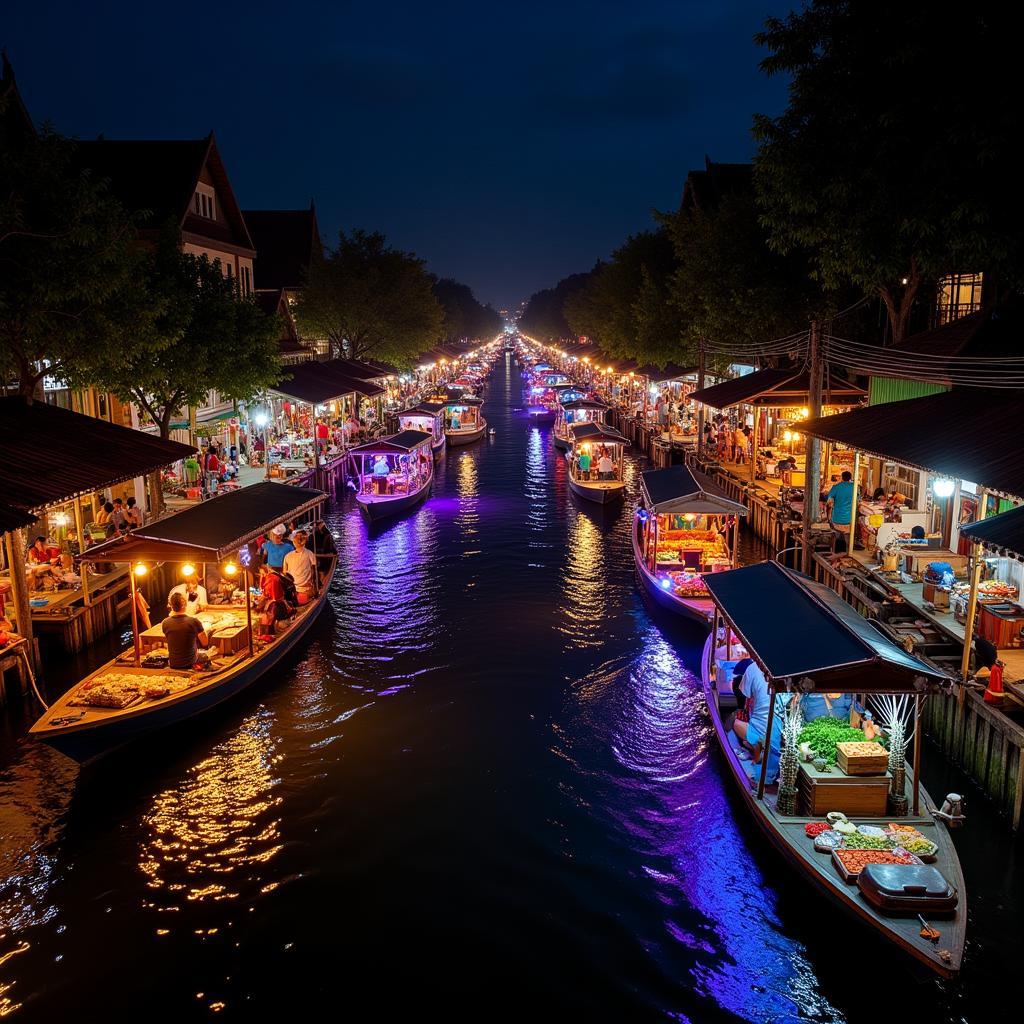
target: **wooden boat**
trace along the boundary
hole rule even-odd
[[[318,508],[327,497],[324,492],[267,481],[218,497],[134,531],[130,537],[112,540],[87,551],[84,557],[92,561],[126,562],[130,565],[133,595],[133,648],[97,669],[59,698],[31,728],[30,734],[77,761],[85,764],[129,743],[193,717],[234,696],[279,664],[301,641],[325,605],[337,559],[333,553],[319,556],[319,591],[311,602],[300,607],[290,622],[279,624],[276,638],[265,643],[255,637],[251,604],[245,597],[253,576],[242,560],[249,544],[280,521],[291,521]],[[209,613],[231,623],[213,632],[211,650],[218,648],[209,671],[184,671],[146,667],[134,598],[136,582],[143,580],[150,565],[161,562],[182,563],[183,568],[219,564],[222,579],[238,578],[243,585],[233,594],[233,603],[210,606]],[[92,706],[84,703],[112,686],[130,699],[123,707]],[[151,601],[154,610],[164,607],[164,595]],[[132,684],[140,688],[136,697],[130,697]],[[170,692],[158,695],[166,685]]]
[[[705,645],[702,666],[703,686],[715,733],[745,808],[780,855],[808,883],[890,942],[944,978],[954,977],[961,968],[967,918],[966,890],[959,860],[946,826],[928,793],[919,784],[919,743],[915,741],[913,768],[907,766],[910,797],[906,815],[856,813],[855,809],[873,789],[863,776],[821,775],[810,766],[800,765],[798,813],[786,814],[778,810],[779,784],[767,779],[767,758],[759,768],[742,757],[726,718],[738,703],[732,689],[731,667],[742,654],[754,660],[764,673],[773,701],[765,734],[772,735],[777,692],[857,693],[869,701],[874,694],[904,694],[912,705],[916,735],[921,696],[950,682],[938,670],[905,653],[831,590],[771,561],[711,576],[707,584],[716,609],[714,627]],[[845,881],[830,854],[816,851],[804,828],[810,821],[823,821],[824,810],[812,817],[803,815],[815,781],[828,786],[826,803],[848,802],[847,814],[854,824],[881,827],[893,823],[916,829],[936,846],[934,866],[958,896],[954,910],[919,911],[938,935],[934,942],[923,936],[915,908],[882,911],[865,897],[856,880]],[[860,954],[864,948],[838,924],[835,938],[824,927],[821,942],[847,941]],[[887,775],[870,781],[881,782],[883,793],[892,784]]]
[[[624,497],[623,460],[624,450],[630,442],[615,429],[607,425],[594,422],[586,422],[569,428],[572,438],[571,449],[565,454],[568,465],[568,484],[573,493],[585,500],[602,504],[610,504]],[[613,467],[610,477],[602,478],[598,468],[598,461],[602,455],[607,455],[611,460]],[[581,468],[583,459],[587,465],[586,469]]]
[[[465,446],[483,437],[488,424],[481,414],[482,399],[470,397],[462,397],[445,403],[445,436],[449,447]]]
[[[557,410],[552,437],[555,448],[567,452],[572,445],[571,426],[590,422],[604,423],[609,406],[601,402],[584,397],[580,392],[572,390],[566,393],[573,396],[566,401],[566,395],[560,396],[559,406]]]
[[[704,582],[708,574],[734,568],[739,517],[747,514],[746,506],[731,500],[707,475],[683,465],[641,473],[641,501],[635,513],[632,535],[634,560],[640,585],[651,600],[660,607],[703,624],[709,624],[715,610]]]
[[[356,500],[361,510],[372,523],[405,512],[423,501],[431,490],[433,479],[432,434],[419,430],[404,430],[397,434],[358,446],[350,450],[356,479]]]
[[[426,432],[432,435],[431,447],[435,458],[445,450],[444,417],[445,404],[438,402],[424,402],[412,408],[403,411],[398,414],[399,427],[401,431],[414,430]]]

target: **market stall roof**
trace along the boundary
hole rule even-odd
[[[592,399],[580,398],[563,403],[563,408],[567,410],[608,410],[610,407],[605,403]]]
[[[816,690],[840,692],[917,692],[920,681],[943,681],[947,676],[911,655],[892,642],[832,590],[772,561],[703,576],[712,599],[754,660],[759,664],[771,684],[791,679],[796,685],[809,676]]]
[[[780,407],[794,405],[806,405],[809,399],[810,375],[799,369],[776,369],[770,367],[692,392],[690,398],[709,407],[722,410],[744,403],[767,407]],[[828,404],[853,404],[865,396],[865,390],[833,375],[826,383],[823,393],[823,403]]]
[[[381,379],[396,375],[399,371],[393,367],[386,367],[382,364],[375,364],[364,361],[344,358],[340,358],[331,361],[331,365],[352,379],[367,381]]]
[[[351,448],[350,453],[368,454],[383,453],[407,453],[426,442],[433,442],[432,434],[422,431],[407,429],[390,437],[376,440]]]
[[[10,506],[5,503],[0,503],[0,533],[4,533],[30,525],[35,522],[37,517],[26,511]]]
[[[678,514],[747,515],[747,509],[743,504],[733,501],[710,477],[685,465],[677,465],[657,470],[648,471],[641,474],[641,487],[646,507],[656,514]]]
[[[358,394],[364,397],[374,397],[383,393],[386,389],[366,380],[357,380],[347,374],[339,365],[339,359],[325,362],[313,361],[289,365],[285,370],[291,379],[283,380],[271,389],[274,393],[306,404],[315,405],[337,400],[348,394]]]
[[[639,376],[646,376],[653,384],[665,383],[696,374],[700,368],[696,367],[683,367],[671,363],[663,367],[657,367],[649,364],[636,368],[634,372]],[[714,376],[709,373],[705,376]]]
[[[575,441],[585,441],[614,443],[626,446],[630,443],[619,431],[608,425],[591,422],[570,426]]]
[[[1007,439],[1008,425],[1019,422],[1022,406],[1020,391],[991,389],[965,388],[894,402],[875,405],[832,416],[806,421],[799,425],[800,432],[853,447],[874,456],[958,479],[964,479],[1001,493],[1024,498],[1024,462],[1018,445]]]
[[[323,491],[270,482],[262,482],[221,495],[132,531],[127,537],[112,539],[88,549],[82,557],[92,562],[155,561],[221,561],[280,522],[296,518],[326,500],[328,495]]]
[[[1024,504],[999,514],[960,528],[960,535],[982,544],[986,549],[1024,561]]]
[[[459,406],[481,406],[484,404],[482,399],[468,396],[450,396],[445,403],[446,407],[458,405]]]
[[[194,447],[176,442],[38,401],[27,404],[21,396],[0,397],[0,443],[4,453],[0,465],[0,492],[6,505],[29,513],[147,474],[195,453]]]
[[[428,402],[424,402],[416,406],[402,411],[398,413],[399,416],[408,415],[425,415],[434,416],[443,411],[445,407],[444,403]]]

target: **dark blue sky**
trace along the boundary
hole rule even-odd
[[[422,255],[435,273],[457,277],[494,305],[511,304],[604,256],[631,232],[649,225],[651,209],[675,207],[687,171],[704,160],[739,161],[751,157],[750,122],[753,111],[777,112],[785,102],[785,84],[760,75],[753,36],[769,13],[783,13],[795,4],[768,0],[509,3],[451,3],[133,4],[19,3],[6,12],[0,31],[31,113],[69,135],[112,138],[200,137],[213,127],[241,205],[253,208],[304,206],[314,196],[326,240],[342,226],[384,230],[392,243]]]

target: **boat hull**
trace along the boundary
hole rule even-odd
[[[611,486],[607,483],[603,486],[598,485],[602,482],[597,481],[589,485],[575,480],[570,474],[568,481],[570,489],[580,498],[597,504],[611,504],[622,499],[624,495],[625,487],[624,483],[620,481],[609,482]]]
[[[470,431],[446,431],[445,435],[448,447],[461,447],[475,442],[481,439],[486,431],[487,427],[486,421],[481,421],[481,425],[477,429]]]
[[[370,522],[378,522],[403,513],[411,509],[424,500],[430,490],[430,482],[411,494],[382,496],[357,494],[356,499],[361,511]]]
[[[570,443],[568,439],[563,438],[553,435],[553,444],[556,449],[564,452],[570,450]]]
[[[940,930],[940,940],[934,944],[920,937],[915,915],[887,916],[875,911],[860,895],[858,886],[842,883],[822,871],[834,872],[830,859],[814,851],[803,830],[803,823],[816,819],[797,817],[780,819],[759,799],[729,742],[710,671],[714,637],[709,635],[704,646],[701,663],[702,683],[709,714],[730,775],[735,783],[746,808],[777,851],[806,880],[812,881],[821,893],[872,928],[883,937],[944,978],[955,978],[959,972],[964,945],[967,911],[964,881],[956,854],[945,828],[931,818],[932,800],[921,786],[922,827],[934,829],[944,861],[943,872],[959,892],[959,904],[954,918],[944,918],[925,913],[931,925]],[[787,839],[784,828],[791,828],[805,841],[799,846]],[[938,954],[941,949],[949,952],[949,963]],[[890,819],[886,816],[874,823],[879,824]]]
[[[682,598],[663,588],[657,576],[649,572],[637,543],[635,523],[632,530],[633,551],[636,574],[641,588],[653,603],[665,610],[710,628],[714,612],[714,606],[710,598]]]

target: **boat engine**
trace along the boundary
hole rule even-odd
[[[966,817],[963,813],[963,799],[960,794],[949,793],[945,798],[941,809],[932,813],[934,817],[945,822],[948,828],[961,827],[966,821]]]

